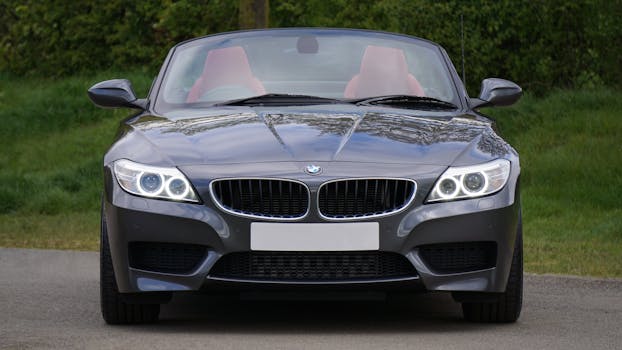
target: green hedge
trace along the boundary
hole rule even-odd
[[[467,79],[470,90],[474,94],[482,77],[497,76],[515,80],[525,88],[537,92],[556,87],[588,87],[598,85],[620,86],[622,78],[622,27],[618,24],[622,16],[622,0],[590,0],[568,1],[557,0],[441,1],[407,0],[271,0],[270,5],[270,27],[299,26],[350,27],[379,29],[410,34],[437,41],[445,47],[459,69],[460,64],[460,15],[464,16],[466,45]],[[121,70],[140,68],[154,75],[168,49],[176,42],[193,37],[238,28],[238,1],[230,0],[145,0],[141,1],[107,0],[58,0],[48,1],[26,0],[3,0],[0,4],[0,71],[13,75],[61,76],[104,69]]]

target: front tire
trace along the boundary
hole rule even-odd
[[[519,318],[522,308],[523,286],[523,250],[522,227],[522,219],[519,218],[516,240],[510,272],[505,293],[500,294],[495,302],[463,302],[462,306],[464,318],[468,321],[474,322],[495,323],[510,323],[514,322]]]
[[[123,296],[118,290],[110,252],[107,229],[104,213],[102,211],[101,230],[100,257],[100,282],[101,310],[103,318],[107,324],[130,324],[149,323],[156,322],[159,316],[160,308],[159,304],[132,304],[124,302]]]

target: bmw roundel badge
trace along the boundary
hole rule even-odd
[[[306,172],[311,175],[317,175],[321,173],[322,169],[320,166],[312,164],[305,166],[305,172]]]

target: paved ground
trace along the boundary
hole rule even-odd
[[[462,322],[459,305],[443,294],[413,296],[402,300],[297,301],[210,299],[194,295],[174,299],[173,303],[163,308],[162,321],[157,325],[114,327],[105,325],[100,316],[98,290],[98,254],[90,252],[0,249],[0,349],[58,348],[98,348],[149,349],[173,348],[258,349],[443,349],[622,349],[622,280],[603,280],[553,276],[526,275],[525,304],[519,323],[508,325],[481,325]]]

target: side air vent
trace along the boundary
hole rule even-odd
[[[480,270],[495,267],[497,254],[497,246],[495,242],[462,242],[458,243],[449,243],[426,245],[418,247],[419,253],[425,264],[434,271],[440,273],[456,273]]]
[[[192,272],[203,261],[207,251],[207,247],[201,245],[157,242],[129,242],[129,263],[132,268],[163,273],[184,274]]]

